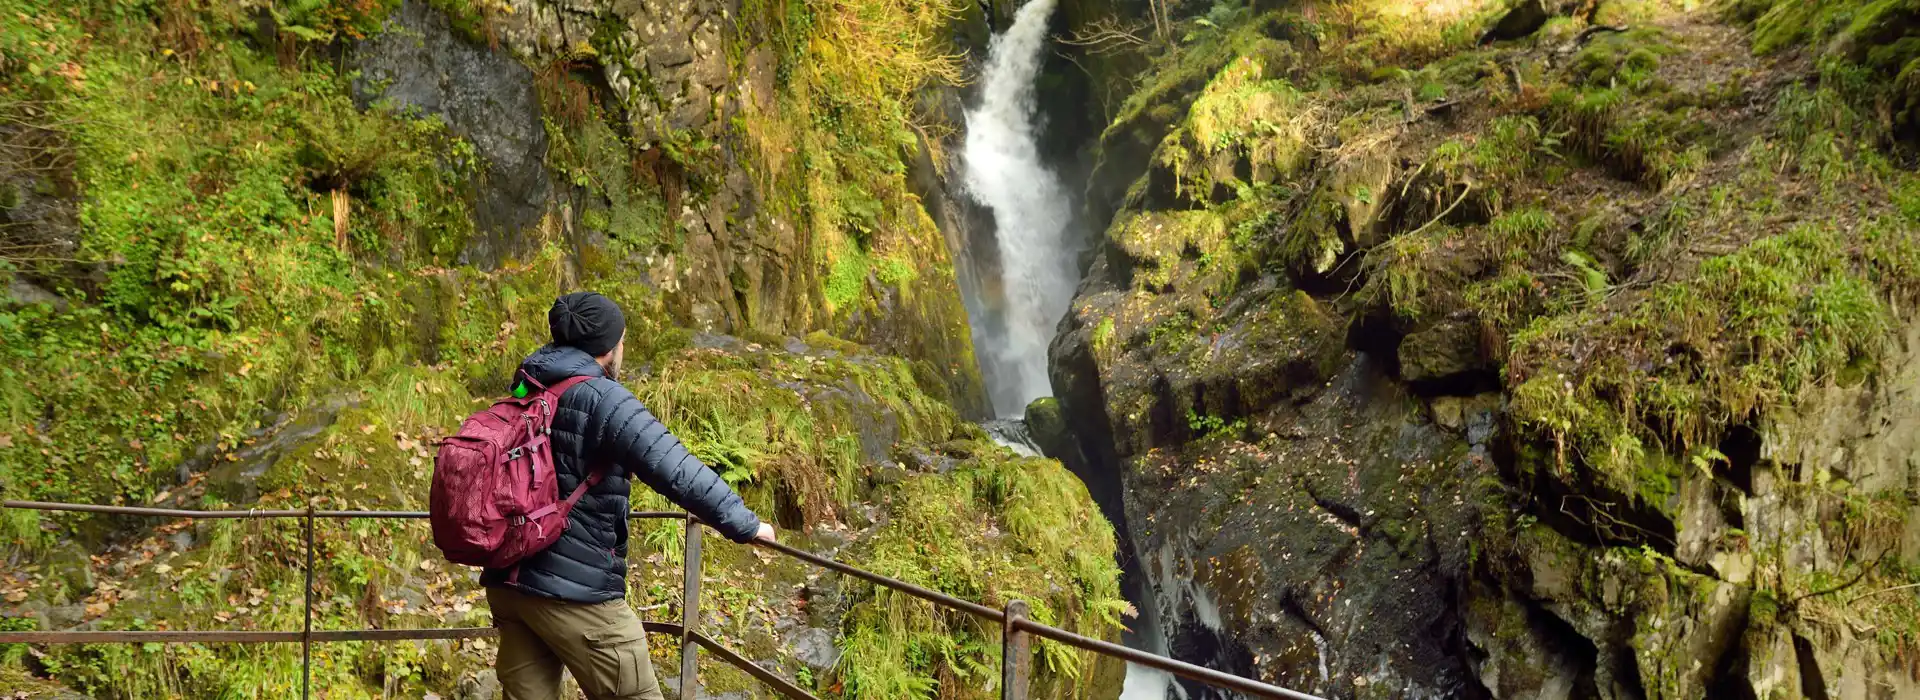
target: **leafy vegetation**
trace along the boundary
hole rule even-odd
[[[1113,531],[1095,509],[1078,479],[1053,462],[1015,457],[987,444],[975,443],[964,448],[974,456],[947,475],[908,478],[892,501],[894,518],[861,557],[877,572],[994,606],[1016,597],[1029,602],[1034,621],[1099,631],[1118,629],[1126,603],[1120,596],[1112,551]],[[848,686],[848,697],[868,699],[956,697],[981,698],[997,696],[1000,649],[996,627],[977,618],[939,608],[907,595],[876,589],[849,614],[842,675]],[[1042,687],[1072,689],[1089,678],[1093,654],[1041,639],[1037,645]],[[1061,569],[1045,571],[1020,564],[1026,561],[1061,562]],[[986,522],[985,536],[969,535]]]
[[[567,223],[605,237],[582,246],[553,219],[525,234],[524,251],[483,270],[461,262],[476,232],[467,189],[484,168],[474,146],[433,117],[356,104],[332,44],[371,35],[397,3],[386,0],[303,0],[270,8],[179,0],[0,1],[0,274],[0,280],[45,290],[51,301],[0,306],[0,485],[8,498],[211,507],[419,508],[434,438],[501,390],[500,379],[544,338],[546,308],[557,291],[602,289],[629,311],[628,365],[638,393],[762,512],[777,515],[805,547],[856,540],[847,560],[912,576],[906,543],[977,554],[994,579],[938,575],[922,581],[964,595],[1028,598],[1055,622],[1094,636],[1111,636],[1117,615],[1112,535],[1074,479],[1055,462],[1014,459],[958,418],[949,379],[975,370],[943,240],[906,184],[906,163],[944,134],[909,108],[915,89],[957,81],[957,59],[939,46],[952,5],[876,1],[748,3],[730,57],[769,37],[779,53],[780,93],[748,107],[736,136],[756,147],[743,164],[768,187],[762,225],[801,227],[818,267],[797,272],[796,308],[767,311],[786,330],[832,328],[857,337],[896,313],[950,332],[920,340],[911,362],[815,332],[798,355],[743,341],[727,350],[693,349],[655,289],[694,253],[681,227],[683,198],[713,184],[713,146],[676,134],[645,159],[626,128],[568,66],[594,57],[590,46],[533,72],[547,118],[549,174],[575,191]],[[130,530],[102,519],[8,511],[0,521],[0,549],[36,563],[0,575],[8,614],[75,605],[82,621],[114,629],[295,629],[300,612],[299,533],[293,522],[178,524]],[[481,593],[465,573],[444,567],[419,523],[353,521],[319,526],[316,627],[486,625]],[[49,679],[103,697],[286,697],[299,682],[297,649],[227,645],[85,646],[0,650],[0,685],[37,689]],[[341,698],[444,695],[493,656],[484,641],[317,646],[314,683]],[[760,658],[782,658],[773,619],[796,614],[793,590],[808,574],[792,562],[769,565],[741,547],[708,549],[710,632]],[[889,697],[885,653],[929,641],[920,626],[880,626],[871,611],[901,607],[869,590],[822,614],[856,659],[811,680],[823,696]],[[636,524],[632,600],[678,615],[678,523]],[[999,652],[994,630],[974,630],[971,646],[901,662],[914,685],[965,698],[953,670],[985,668]],[[495,1],[435,0],[472,39],[491,41],[504,6]],[[883,475],[908,450],[947,455],[958,467],[892,482]],[[1045,682],[1067,690],[1085,682],[1080,655],[1045,646]],[[75,207],[68,226],[10,218],[52,202]],[[742,688],[752,679],[718,672],[709,688]],[[112,542],[113,566],[91,562],[86,552]],[[965,514],[936,533],[915,524]]]
[[[778,93],[749,104],[737,127],[759,157],[758,184],[773,194],[770,218],[802,222],[811,230],[823,275],[824,299],[831,313],[843,316],[874,301],[868,285],[877,283],[904,289],[926,274],[926,281],[953,278],[941,237],[906,181],[906,162],[938,144],[953,128],[913,110],[910,101],[919,88],[963,83],[961,56],[944,44],[945,27],[966,7],[956,0],[925,3],[900,0],[837,0],[821,3],[798,0],[752,0],[741,7],[740,42],[759,36],[769,40],[776,64]]]

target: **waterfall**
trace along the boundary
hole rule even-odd
[[[968,307],[978,355],[995,412],[1004,419],[1021,417],[1029,401],[1052,394],[1047,369],[1047,350],[1057,324],[1072,300],[1077,280],[1077,237],[1072,235],[1073,203],[1057,175],[1043,164],[1036,133],[1039,114],[1034,87],[1044,63],[1048,22],[1058,0],[1031,0],[1018,10],[1012,27],[992,39],[981,83],[980,103],[966,115],[966,137],[962,156],[963,180],[967,194],[993,214],[995,251],[970,284]],[[1187,697],[1169,674],[1129,663],[1121,700],[1168,700]],[[996,440],[1024,453],[1035,451],[1020,422],[996,421],[987,423]],[[1150,649],[1165,654],[1165,643],[1154,624],[1151,634],[1140,636]]]
[[[1068,195],[1055,174],[1043,165],[1037,146],[1035,84],[1045,57],[1048,21],[1057,0],[1033,0],[1020,8],[1011,29],[991,39],[979,106],[967,113],[963,163],[966,192],[993,213],[998,257],[998,279],[985,280],[985,305],[996,312],[974,317],[975,337],[995,412],[1004,417],[1020,417],[1029,401],[1052,394],[1047,371],[1047,349],[1056,324],[1071,301],[1077,276],[1068,235],[1072,209]]]
[[[1171,700],[1177,692],[1179,698],[1185,699],[1185,691],[1175,684],[1171,675],[1160,670],[1129,663],[1122,691],[1119,700]]]

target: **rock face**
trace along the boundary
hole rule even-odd
[[[552,241],[595,253],[575,256],[580,264],[613,264],[645,279],[676,323],[703,332],[803,335],[819,329],[923,362],[923,372],[945,377],[949,397],[971,414],[985,413],[984,392],[974,359],[953,261],[965,247],[971,221],[948,190],[951,164],[928,156],[948,145],[921,141],[916,152],[899,154],[900,187],[916,190],[898,224],[867,235],[869,247],[888,246],[913,251],[888,277],[868,270],[870,252],[860,252],[858,278],[834,280],[850,271],[823,252],[826,223],[778,207],[815,197],[767,175],[776,169],[739,124],[747,114],[777,114],[781,109],[778,46],[742,27],[736,5],[721,1],[599,0],[580,2],[514,0],[471,17],[450,18],[424,1],[403,2],[378,33],[348,51],[361,74],[354,86],[362,103],[437,116],[474,148],[470,197],[481,234],[468,241],[459,260],[491,269]],[[840,284],[852,298],[827,304],[827,285]]]
[[[472,175],[473,213],[483,235],[468,244],[461,261],[493,268],[524,244],[515,243],[546,214],[552,188],[545,165],[548,143],[532,81],[532,71],[514,58],[471,44],[455,34],[447,16],[418,0],[403,2],[378,34],[354,47],[353,64],[361,72],[353,87],[363,105],[378,101],[385,107],[440,117],[454,133],[470,141],[481,164]]]
[[[1801,81],[1794,69],[1755,60],[1740,30],[1688,12],[1654,16],[1665,39],[1583,32],[1544,21],[1567,7],[1523,2],[1491,35],[1539,37],[1495,49],[1479,93],[1435,77],[1463,65],[1443,55],[1402,81],[1374,62],[1379,45],[1340,38],[1369,31],[1322,17],[1310,42],[1282,15],[1235,18],[1158,61],[1102,135],[1089,209],[1113,215],[1049,355],[1057,403],[1028,409],[1039,445],[1083,476],[1121,535],[1142,616],[1138,645],[1330,698],[1917,698],[1914,572],[1920,561],[1920,433],[1913,392],[1920,389],[1920,337],[1902,281],[1873,289],[1891,302],[1862,325],[1867,349],[1745,402],[1701,390],[1717,373],[1770,373],[1740,318],[1767,308],[1802,309],[1803,286],[1774,308],[1749,293],[1721,304],[1715,275],[1778,245],[1855,245],[1832,211],[1887,212],[1852,198],[1802,200],[1785,208],[1800,231],[1744,229],[1718,213],[1667,225],[1678,235],[1741,229],[1719,249],[1627,252],[1650,222],[1582,198],[1598,196],[1636,213],[1691,205],[1679,190],[1637,187],[1670,176],[1615,148],[1622,128],[1705,83],[1681,65]],[[1714,107],[1689,112],[1740,138],[1713,146],[1739,152],[1747,134],[1774,133],[1780,114]],[[1614,70],[1647,70],[1596,127],[1570,102],[1528,107],[1621,85]],[[1589,126],[1597,139],[1574,157],[1540,156],[1541,138],[1514,152],[1493,145],[1525,128],[1578,140]],[[1702,156],[1726,169],[1690,171],[1687,188],[1734,190],[1721,179],[1750,165],[1739,156]],[[1693,332],[1638,319],[1645,308],[1703,311]],[[1780,312],[1801,339],[1834,333],[1817,318]],[[1833,279],[1879,269],[1872,261],[1836,258]],[[1612,28],[1607,9],[1584,5],[1575,16]],[[1198,685],[1183,685],[1189,698],[1228,697]],[[1658,293],[1620,289],[1625,278],[1658,287]],[[1902,219],[1896,239],[1912,241],[1912,219]]]

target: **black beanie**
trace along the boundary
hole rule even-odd
[[[575,347],[597,357],[611,352],[622,339],[626,324],[623,313],[616,303],[602,295],[592,292],[577,292],[559,297],[549,311],[549,324],[554,344]]]

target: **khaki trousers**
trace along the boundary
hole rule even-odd
[[[559,700],[564,666],[591,700],[665,700],[652,669],[645,632],[641,621],[623,599],[590,605],[563,602],[526,595],[503,587],[488,587],[487,599],[500,637],[496,670],[506,700]]]

